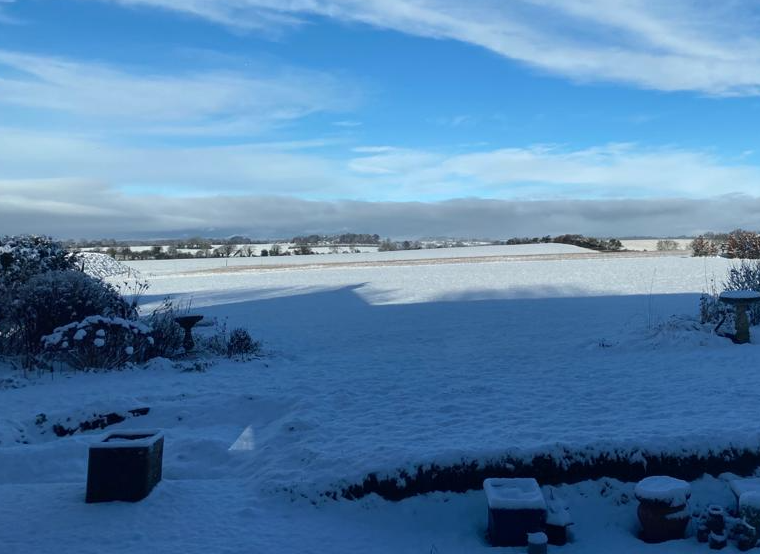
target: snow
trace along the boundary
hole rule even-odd
[[[730,486],[736,497],[739,498],[745,493],[750,492],[760,492],[760,478],[748,478],[744,479],[737,479],[730,482]]]
[[[735,290],[731,291],[724,291],[720,293],[720,299],[745,300],[760,300],[760,292],[748,290]]]
[[[760,491],[754,490],[742,493],[739,498],[739,505],[742,510],[747,508],[751,508],[756,510],[760,510]]]
[[[635,496],[642,501],[648,501],[661,503],[672,507],[685,506],[691,494],[690,486],[688,482],[670,477],[666,476],[652,476],[644,479],[637,484],[634,490]]]
[[[487,461],[507,454],[518,457],[541,453],[618,451],[631,458],[644,452],[704,453],[725,447],[760,447],[757,419],[758,371],[760,351],[755,344],[737,347],[695,320],[699,294],[713,276],[721,280],[731,262],[720,258],[654,257],[573,258],[449,263],[190,274],[180,266],[151,277],[145,307],[157,306],[166,294],[192,300],[193,311],[226,322],[228,327],[244,326],[264,345],[265,357],[247,362],[219,361],[203,373],[183,371],[189,363],[156,359],[145,367],[105,373],[45,373],[24,379],[20,372],[0,363],[0,407],[0,541],[4,553],[115,552],[368,552],[493,552],[484,539],[486,499],[482,490],[461,494],[439,492],[394,503],[372,495],[356,501],[328,500],[320,494],[362,481],[370,473],[393,476],[421,465]],[[643,552],[685,553],[705,550],[692,539],[648,548],[636,538],[634,484],[603,480],[553,488],[573,513],[575,541],[561,550],[568,553]],[[88,448],[111,432],[160,428],[165,436],[164,479],[147,499],[137,504],[84,504]],[[100,431],[79,432],[59,439],[51,431],[53,422],[73,426],[95,414],[122,413],[148,406],[151,412]],[[734,505],[729,479],[704,478],[691,484],[693,510],[714,503]],[[36,424],[38,414],[46,414],[47,423]]]
[[[84,272],[92,276],[102,278],[121,276],[138,277],[137,271],[117,261],[110,256],[102,253],[88,252],[84,251],[77,254],[77,260],[82,264]]]
[[[117,434],[107,436],[101,441],[90,444],[89,448],[107,449],[120,448],[131,448],[148,447],[152,445],[157,441],[163,438],[162,432],[158,430],[149,430],[143,429],[141,430],[119,430]]]
[[[536,480],[531,478],[491,478],[484,481],[483,486],[489,508],[496,510],[546,510],[546,504],[540,488]]]
[[[684,251],[688,251],[693,240],[694,239],[673,239],[664,238],[660,239],[625,239],[621,241],[624,249],[638,251],[657,251],[657,243],[661,240],[673,240],[678,246],[679,250]]]
[[[374,263],[417,260],[444,260],[452,258],[465,258],[521,256],[551,256],[593,254],[597,253],[587,249],[565,244],[530,244],[524,245],[458,247],[384,252],[365,252],[353,254],[324,254],[265,257],[203,258],[194,259],[133,261],[123,262],[129,267],[146,275],[175,275],[179,273],[228,268],[283,268],[288,266],[321,264]]]
[[[546,545],[548,541],[548,538],[546,534],[542,532],[536,533],[528,533],[528,544],[533,545]]]

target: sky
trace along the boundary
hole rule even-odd
[[[434,236],[494,238],[570,233],[612,236],[675,236],[738,228],[759,229],[760,185],[760,5],[752,0],[669,0],[183,0],[0,0],[0,234],[28,232],[68,237],[152,238],[184,235],[282,237],[306,233],[368,232],[401,239]]]

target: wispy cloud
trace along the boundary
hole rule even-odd
[[[352,128],[361,126],[364,124],[360,121],[350,120],[342,120],[333,122],[333,125],[339,127]]]
[[[100,0],[135,6],[149,6],[182,12],[228,26],[250,29],[268,29],[298,25],[313,15],[366,24],[425,37],[456,40],[480,46],[501,55],[549,72],[581,80],[621,82],[641,87],[668,91],[689,90],[715,95],[757,95],[760,91],[760,41],[757,37],[760,28],[752,0],[721,2],[682,0],[655,2],[644,0],[517,0],[506,2],[475,0],[464,3],[457,0],[311,0],[285,2],[270,0],[191,0],[184,2],[169,0]]]
[[[7,11],[7,6],[15,2],[15,0],[0,0],[0,24],[19,24],[23,22],[17,18],[10,15]]]
[[[291,194],[310,199],[433,200],[472,196],[508,199],[562,198],[703,197],[733,193],[755,194],[760,188],[760,168],[735,158],[726,160],[710,152],[672,148],[648,148],[633,144],[608,144],[582,149],[548,145],[495,149],[467,149],[467,153],[379,146],[350,147],[331,141],[249,142],[233,145],[201,146],[123,146],[94,134],[55,133],[0,127],[0,179],[78,178],[110,183],[123,189],[145,190],[155,186],[176,196],[216,193],[271,195]]]
[[[247,73],[236,71],[192,72],[180,74],[167,74],[154,71],[129,71],[106,64],[43,56],[4,50],[0,50],[0,106],[19,106],[77,116],[78,124],[98,122],[107,129],[114,122],[127,131],[170,135],[183,134],[203,134],[230,135],[256,132],[318,112],[342,112],[355,106],[359,98],[358,90],[324,73],[293,69],[271,70],[262,75],[261,68]]]
[[[397,195],[412,197],[414,193],[432,195],[443,198],[469,194],[496,197],[608,197],[679,196],[696,197],[735,192],[753,193],[760,190],[760,170],[756,166],[730,163],[708,152],[671,148],[647,148],[632,144],[608,144],[586,149],[570,149],[561,146],[541,145],[523,148],[508,148],[459,154],[404,149],[354,150],[367,155],[355,157],[349,162],[349,170],[361,174],[391,176]]]

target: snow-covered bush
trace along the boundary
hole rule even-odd
[[[75,257],[64,249],[62,245],[51,238],[43,236],[23,235],[19,236],[5,236],[0,239],[0,281],[7,286],[24,283],[33,276],[51,271],[62,271],[76,269],[77,262]]]
[[[260,343],[253,340],[249,332],[243,328],[237,328],[232,330],[227,341],[227,357],[238,357],[243,358],[256,355],[260,349]]]
[[[6,308],[6,321],[5,330],[7,353],[26,354],[28,358],[41,350],[41,337],[51,333],[58,327],[93,315],[114,316],[125,318],[134,318],[136,314],[134,306],[124,300],[112,286],[78,271],[68,271],[54,270],[32,276],[14,290],[13,297]]]
[[[690,248],[694,257],[704,257],[717,256],[719,252],[719,245],[714,241],[701,235],[693,240],[690,244]]]
[[[51,271],[60,271],[74,269],[76,260],[60,245],[49,237],[22,235],[0,237],[0,354],[7,354],[17,342],[18,337],[13,332],[13,327],[9,319],[18,288],[34,276]]]
[[[232,358],[238,358],[244,360],[256,356],[260,353],[261,345],[259,341],[253,340],[248,331],[243,328],[236,328],[231,331],[228,331],[226,320],[220,321],[216,321],[211,332],[207,332],[196,337],[196,342],[198,350],[206,352],[210,354]]]
[[[760,260],[743,260],[737,265],[732,266],[729,270],[726,279],[722,284],[724,291],[750,290],[760,292]],[[713,283],[710,290],[703,294],[700,299],[700,315],[703,323],[733,320],[734,309],[719,301],[719,292]],[[760,306],[755,305],[747,312],[751,325],[760,324]]]
[[[752,259],[756,259],[760,258],[760,235],[754,232],[738,229],[729,233],[725,248],[725,255],[730,258]]]
[[[42,338],[45,356],[49,359],[63,362],[76,369],[113,369],[122,367],[128,363],[140,363],[148,359],[154,340],[151,334],[152,329],[144,323],[117,317],[107,317],[96,315],[57,328],[50,334]]]
[[[161,305],[156,309],[147,317],[146,322],[152,329],[152,334],[154,341],[150,353],[151,357],[161,357],[170,358],[182,351],[183,346],[184,332],[175,319],[180,313],[180,309],[168,298],[163,301]]]

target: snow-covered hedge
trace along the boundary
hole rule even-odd
[[[107,317],[96,315],[57,328],[50,334],[42,338],[42,342],[45,352],[53,359],[63,362],[76,369],[113,369],[122,367],[129,363],[140,363],[146,360],[154,343],[151,327],[139,321],[128,320],[120,317]]]

